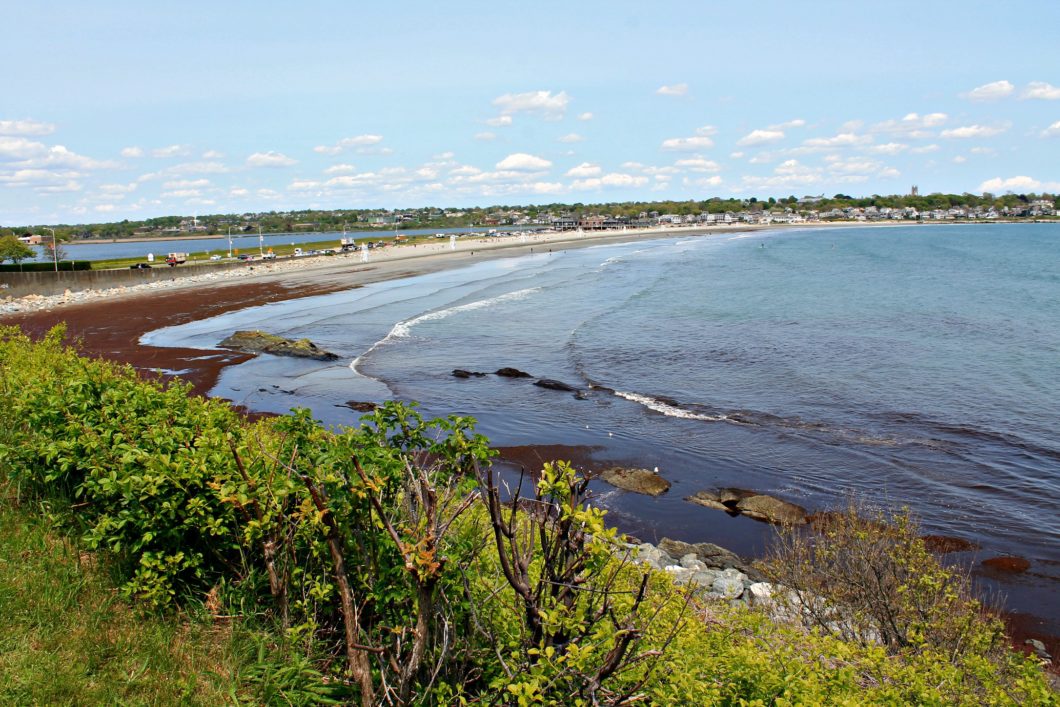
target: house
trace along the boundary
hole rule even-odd
[[[30,234],[28,235],[18,236],[18,240],[27,245],[40,245],[43,240],[42,236],[38,234]]]

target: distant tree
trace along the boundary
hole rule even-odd
[[[23,260],[33,257],[35,253],[32,249],[13,235],[0,236],[0,263],[10,259],[13,263],[18,264]]]

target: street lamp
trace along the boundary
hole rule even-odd
[[[56,234],[54,229],[48,227],[44,227],[44,230],[49,230],[52,234],[52,241],[51,246],[53,255],[53,259],[54,267],[56,273],[58,272],[57,255],[58,252],[57,247],[57,243]]]

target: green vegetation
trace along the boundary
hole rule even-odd
[[[110,667],[100,675],[102,701],[207,701],[221,690],[252,703],[307,704],[346,700],[366,705],[479,703],[532,705],[625,704],[1056,704],[1036,663],[1001,647],[995,622],[980,620],[976,604],[958,601],[909,625],[907,645],[851,641],[746,607],[708,602],[635,563],[601,511],[585,504],[586,483],[564,463],[546,465],[525,496],[506,501],[489,463],[492,452],[467,417],[423,421],[412,406],[388,403],[354,429],[326,431],[306,411],[250,423],[224,402],[188,396],[188,386],[140,380],[130,368],[83,358],[63,346],[61,328],[34,345],[14,327],[0,330],[0,465],[13,514],[43,509],[72,540],[54,542],[63,554],[92,550],[84,564],[106,567],[122,598],[114,611],[150,615],[145,632],[186,637],[208,666],[193,657],[174,661],[171,694],[121,693],[125,668]],[[912,544],[908,561],[932,586],[906,580],[897,591],[916,593],[954,586],[955,579]],[[164,623],[187,625],[186,613],[204,613],[242,637],[238,650],[208,630],[164,633]],[[960,651],[931,638],[956,619],[965,631]],[[10,669],[8,683],[25,685],[35,675],[25,659]],[[172,642],[132,635],[135,650],[153,654]],[[70,619],[91,634],[91,615]],[[42,663],[62,648],[40,646]],[[5,636],[17,639],[30,629],[15,625]]]
[[[1060,195],[1050,193],[1034,194],[934,194],[923,195],[875,195],[860,197],[838,194],[801,200],[793,195],[781,198],[710,198],[680,201],[671,200],[584,204],[553,203],[533,205],[494,205],[482,207],[423,207],[398,210],[374,209],[301,210],[239,214],[215,214],[199,216],[195,222],[177,215],[140,220],[90,224],[53,224],[60,241],[144,237],[161,239],[189,233],[192,227],[197,235],[254,234],[261,230],[265,234],[301,232],[376,231],[383,233],[401,230],[457,228],[546,223],[551,216],[603,215],[629,219],[632,223],[661,214],[682,216],[790,208],[802,211],[812,210],[820,212],[851,207],[902,208],[910,207],[922,211],[960,207],[1020,210],[1037,200],[1044,200],[1060,210]],[[0,235],[33,233],[33,226],[0,228]]]
[[[2,235],[0,238],[0,263],[9,260],[17,266],[21,261],[31,258],[35,255],[35,251],[12,235]]]
[[[190,703],[208,705],[221,703],[233,692],[238,660],[230,628],[181,614],[165,619],[138,615],[134,607],[114,597],[110,577],[97,556],[81,552],[74,542],[53,531],[45,519],[27,509],[14,509],[9,498],[0,509],[0,702],[7,704],[49,704]]]

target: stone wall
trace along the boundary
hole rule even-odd
[[[194,265],[163,266],[146,269],[102,270],[43,272],[0,272],[0,299],[8,297],[21,297],[33,294],[44,296],[60,295],[68,290],[72,292],[133,286],[152,282],[165,281],[248,266],[243,262]]]

